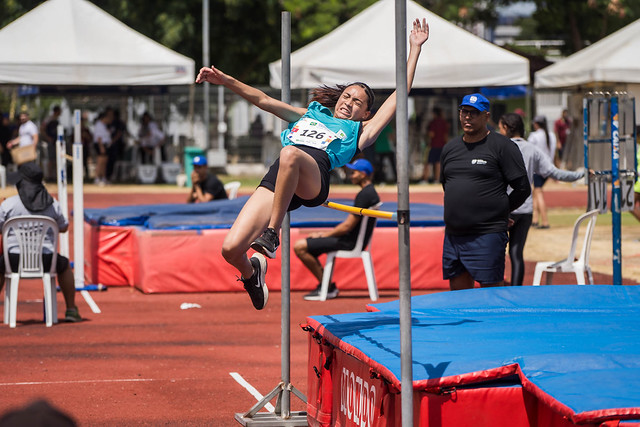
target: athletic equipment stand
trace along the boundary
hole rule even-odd
[[[586,170],[595,172],[586,174],[588,187],[588,202],[587,211],[597,209],[602,213],[606,213],[608,206],[607,183],[611,181],[612,244],[613,242],[613,285],[622,285],[621,248],[621,211],[631,211],[634,207],[634,184],[637,177],[637,165],[635,111],[635,99],[628,96],[626,92],[589,92],[583,99],[583,115],[584,163]]]
[[[74,155],[72,159],[73,174],[74,226],[74,260],[72,264],[74,271],[74,283],[77,291],[79,291],[94,314],[102,312],[87,290],[96,290],[98,287],[84,287],[84,244],[83,201],[83,172],[82,149],[80,129],[80,109],[75,109],[74,113]],[[56,158],[58,194],[58,199],[64,217],[69,221],[67,179],[67,157],[63,126],[59,125],[57,129],[56,152]],[[60,253],[70,259],[69,240],[68,233],[61,233],[60,238]],[[75,154],[78,145],[79,147],[79,158]]]
[[[306,404],[307,398],[290,383],[290,217],[288,212],[282,222],[281,269],[281,380],[277,386],[246,413],[235,413],[235,419],[244,426],[307,426],[307,413],[303,411],[291,412],[290,407],[290,397],[292,392]],[[290,12],[282,12],[282,90],[281,97],[283,102],[290,103]],[[277,395],[277,400],[274,412],[264,413],[257,412],[264,407]]]

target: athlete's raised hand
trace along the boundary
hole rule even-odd
[[[421,46],[428,40],[429,36],[429,27],[424,17],[421,23],[419,19],[416,19],[413,23],[413,28],[410,34],[410,45]]]
[[[211,67],[202,67],[200,70],[196,79],[196,83],[208,82],[212,84],[223,85],[228,80],[228,76],[216,68],[212,65]]]

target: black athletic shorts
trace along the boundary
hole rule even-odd
[[[330,174],[331,166],[329,158],[325,151],[311,147],[302,145],[295,145],[295,147],[312,156],[318,165],[321,177],[321,189],[319,195],[313,199],[309,200],[302,199],[294,194],[287,211],[292,211],[302,206],[313,207],[321,205],[328,198],[330,183]],[[264,187],[273,192],[275,191],[275,185],[279,167],[279,157],[273,164],[263,178],[259,186]]]
[[[58,255],[56,261],[56,273],[61,274],[69,265],[69,259],[59,254]],[[13,272],[19,272],[19,254],[11,253],[10,252],[9,257],[10,264]],[[49,272],[51,267],[52,255],[51,253],[43,253],[43,272]],[[5,268],[4,255],[0,252],[0,274],[5,274]]]
[[[322,254],[339,250],[350,250],[354,248],[356,242],[349,242],[336,236],[330,236],[332,237],[307,238],[307,245],[308,251],[312,256],[317,257]]]

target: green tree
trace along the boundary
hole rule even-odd
[[[537,8],[533,18],[537,24],[536,31],[541,38],[548,39],[557,39],[565,41],[564,54],[570,54],[583,48],[588,44],[592,44],[632,22],[640,17],[640,3],[636,0],[535,0]]]

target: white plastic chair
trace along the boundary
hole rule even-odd
[[[355,246],[350,250],[340,250],[327,253],[327,257],[323,273],[320,295],[320,301],[326,301],[329,286],[332,277],[335,259],[338,258],[361,258],[363,263],[370,297],[372,301],[378,300],[378,293],[373,264],[370,252],[367,248],[374,230],[377,219],[372,217],[363,216]],[[380,207],[382,203],[378,203],[369,209],[376,209]],[[371,232],[367,233],[370,224]]]
[[[595,209],[580,216],[575,222],[570,250],[567,258],[557,262],[539,262],[536,264],[533,281],[533,286],[540,286],[543,271],[547,273],[546,285],[550,285],[552,281],[553,273],[559,272],[570,273],[575,273],[578,285],[585,285],[585,272],[588,277],[589,284],[593,284],[593,279],[592,272],[589,266],[589,259],[591,242],[599,210]],[[581,225],[584,221],[588,221],[585,232],[581,254],[576,261],[575,257],[579,230]]]
[[[224,188],[227,193],[228,199],[231,200],[236,198],[240,187],[241,187],[241,182],[239,181],[233,181],[224,185]]]
[[[20,278],[42,278],[44,289],[45,318],[47,328],[57,321],[56,287],[55,282],[57,253],[53,251],[50,271],[43,271],[42,253],[45,237],[51,229],[52,234],[51,241],[55,249],[57,245],[59,231],[57,223],[50,217],[32,215],[34,216],[20,216],[11,218],[4,223],[2,230],[3,247],[5,266],[5,274],[6,282],[5,287],[4,322],[12,328],[16,328],[16,320],[18,293],[18,286]],[[8,237],[12,229],[18,241],[20,254],[19,268],[17,272],[12,271],[9,255]]]

